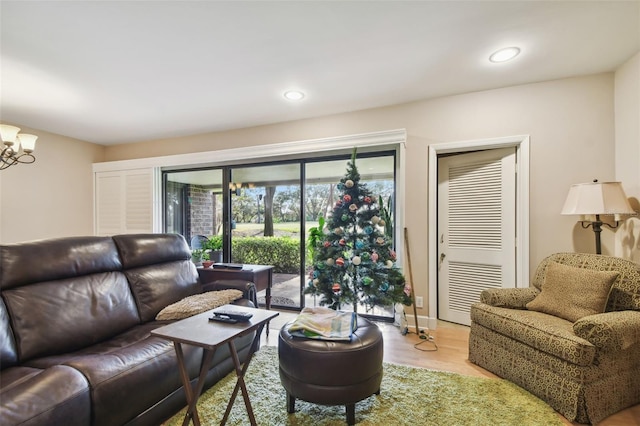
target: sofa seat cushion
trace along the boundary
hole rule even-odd
[[[54,366],[46,369],[39,369],[27,367],[11,367],[0,371],[0,382],[3,386],[0,390],[0,424],[4,426],[15,425],[39,425],[43,424],[90,425],[91,411],[90,390],[86,379],[79,371],[67,366]]]
[[[540,312],[495,307],[481,303],[477,303],[472,306],[471,313],[471,320],[489,329],[549,354],[577,365],[584,366],[591,365],[594,361],[597,349],[591,343],[575,335],[572,322]]]
[[[92,424],[99,425],[125,424],[182,386],[172,342],[150,336],[151,330],[161,325],[157,323],[148,323],[136,327],[112,339],[72,353],[33,360],[29,365],[41,367],[52,364],[63,363],[80,371],[88,380],[91,386],[91,394],[93,405]],[[184,354],[190,378],[197,377],[202,358],[202,349],[185,345]]]

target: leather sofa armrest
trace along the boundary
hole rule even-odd
[[[480,297],[480,301],[491,306],[515,309],[526,309],[526,304],[533,300],[540,292],[540,291],[533,287],[527,288],[509,288],[487,289],[482,291]]]
[[[592,315],[584,317],[575,322],[573,326],[574,333],[578,336],[588,341],[601,350],[607,352],[626,349],[640,342],[640,311],[615,311]]]
[[[246,280],[219,280],[203,284],[203,292],[224,290],[225,289],[236,289],[243,292],[243,298],[248,300],[253,303],[255,307],[258,307],[256,287],[254,283]]]

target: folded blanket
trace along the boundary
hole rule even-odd
[[[294,336],[323,340],[350,341],[352,333],[357,329],[356,318],[355,312],[344,312],[322,307],[310,308],[305,307],[293,322],[289,329],[289,333]]]

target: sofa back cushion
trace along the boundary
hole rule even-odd
[[[17,364],[17,350],[13,334],[13,331],[11,327],[7,310],[4,301],[0,297],[0,369],[4,369],[13,366]]]
[[[11,324],[19,361],[23,362],[34,357],[64,353],[85,347],[111,337],[135,325],[140,323],[134,299],[123,272],[117,249],[112,239],[107,237],[71,237],[0,246],[0,286]]]
[[[141,320],[145,322],[152,321],[163,308],[179,300],[202,291],[196,267],[191,260],[191,251],[183,236],[176,234],[132,234],[114,236],[113,239],[118,247],[124,270],[136,302]]]
[[[611,271],[618,272],[618,276],[611,287],[606,307],[605,312],[628,310],[640,310],[640,264],[621,258],[609,256],[584,253],[555,253],[542,260],[536,270],[532,283],[537,289],[541,290],[544,283],[549,265],[554,262],[579,268],[584,268],[599,271]]]
[[[21,363],[32,358],[69,352],[89,346],[114,336],[140,323],[135,303],[124,274],[118,271],[114,271],[34,284],[14,288],[2,292],[12,319],[19,355]]]
[[[108,237],[71,237],[4,245],[0,246],[0,289],[4,290],[21,285],[74,277],[96,273],[121,270],[122,266],[113,240]]]

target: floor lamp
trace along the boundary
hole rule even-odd
[[[599,182],[596,180],[590,183],[575,184],[571,186],[564,205],[561,214],[566,215],[581,215],[580,221],[582,228],[586,229],[590,227],[593,229],[595,235],[596,253],[601,255],[601,241],[600,236],[603,224],[613,229],[617,228],[620,223],[620,214],[626,214],[631,215],[636,214],[629,203],[625,193],[620,182]],[[615,220],[615,225],[603,222],[600,217],[605,215],[613,215]]]

